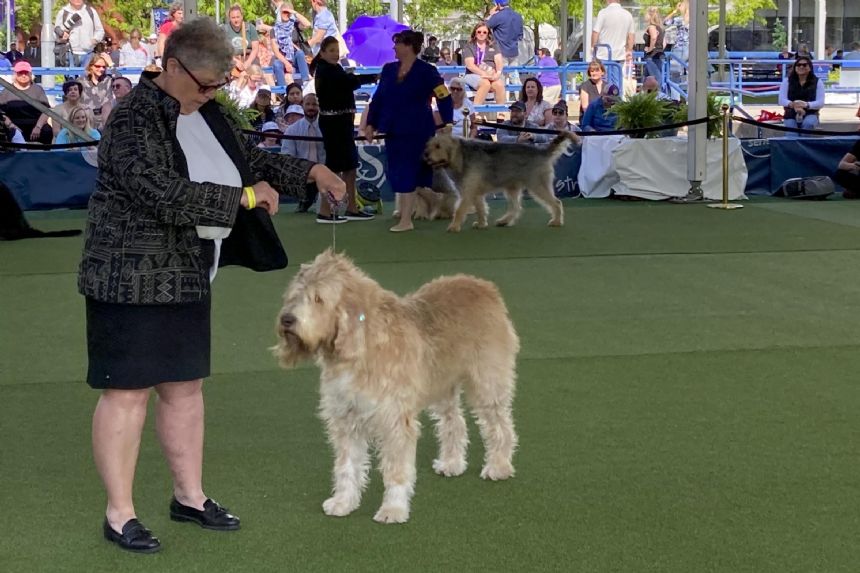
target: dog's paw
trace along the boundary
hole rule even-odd
[[[381,523],[405,523],[409,517],[409,511],[407,507],[399,506],[382,506],[373,517],[374,521]]]
[[[480,477],[487,480],[497,481],[509,479],[514,476],[514,469],[511,463],[506,463],[491,465],[485,465],[481,472]]]
[[[551,227],[562,227],[563,225],[563,221],[559,219],[553,219],[548,222],[548,226]]]
[[[485,229],[489,226],[488,225],[486,221],[482,222],[478,221],[474,221],[472,225],[474,229],[478,229],[481,230]]]
[[[462,475],[466,471],[467,465],[466,460],[459,460],[445,461],[437,459],[433,461],[432,467],[437,474],[447,477],[454,477]]]
[[[346,516],[353,512],[358,507],[358,503],[345,499],[334,496],[324,501],[322,505],[323,510],[326,515],[341,517]]]
[[[501,218],[496,220],[494,224],[499,227],[504,227],[509,226],[511,225],[511,221],[509,218],[503,217]]]
[[[460,226],[453,223],[449,224],[447,228],[447,232],[452,233],[456,233],[460,232],[461,228]]]

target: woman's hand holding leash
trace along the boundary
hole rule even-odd
[[[344,199],[346,194],[346,185],[344,181],[328,168],[321,164],[316,164],[311,170],[309,174],[309,179],[315,182],[320,194],[325,197],[332,198],[338,202]]]

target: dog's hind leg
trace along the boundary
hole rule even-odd
[[[499,364],[484,371],[474,373],[473,378],[466,387],[466,398],[476,418],[485,448],[484,465],[480,474],[483,479],[502,480],[512,477],[514,473],[512,458],[517,445],[517,436],[514,429],[512,413],[512,404],[515,381],[514,366],[512,361],[510,364]],[[486,366],[489,362],[478,360]]]
[[[477,229],[486,229],[488,225],[487,219],[488,211],[488,206],[483,196],[477,196],[474,202],[474,204],[477,220],[473,223],[473,227]]]
[[[543,175],[535,188],[529,188],[532,197],[546,209],[550,213],[551,218],[547,226],[554,226],[559,227],[564,225],[564,214],[562,202],[555,196],[553,188],[553,172],[549,171],[546,175]]]
[[[468,435],[466,423],[460,403],[460,388],[456,387],[449,398],[433,405],[429,408],[431,417],[435,422],[436,435],[439,443],[439,454],[437,459],[433,461],[433,468],[436,473],[448,477],[458,476],[465,472],[467,467],[466,454],[468,443]]]
[[[507,209],[505,214],[494,222],[496,226],[513,226],[520,217],[522,212],[521,196],[523,192],[519,189],[505,189],[505,195],[507,199]]]
[[[415,463],[417,442],[420,426],[417,417],[401,414],[392,421],[393,427],[384,428],[378,437],[378,445],[381,471],[383,476],[384,490],[382,505],[374,516],[374,520],[381,523],[403,523],[408,520],[410,509],[410,501],[413,494],[416,477]]]
[[[354,428],[353,420],[345,419],[328,419],[326,422],[329,434],[329,439],[335,451],[335,461],[333,473],[333,493],[331,497],[324,501],[322,506],[325,514],[331,516],[345,516],[351,513],[359,506],[362,494],[368,481],[369,461],[368,445],[367,440],[357,434]]]

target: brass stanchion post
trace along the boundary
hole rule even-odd
[[[729,151],[728,147],[729,135],[729,106],[725,104],[721,105],[722,117],[722,203],[710,204],[707,207],[729,210],[742,208],[744,205],[729,203]]]

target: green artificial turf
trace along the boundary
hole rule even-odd
[[[548,230],[545,213],[531,204],[516,228],[444,234],[445,222],[418,223],[418,232],[396,236],[386,232],[390,219],[337,226],[337,245],[384,286],[402,294],[441,274],[467,272],[495,281],[503,292],[522,341],[515,415],[520,441],[514,480],[488,484],[478,477],[483,448],[471,422],[470,468],[462,478],[439,478],[431,470],[436,445],[428,422],[418,448],[418,482],[408,525],[380,526],[371,519],[382,497],[381,477],[375,470],[361,507],[349,518],[326,518],[319,506],[329,493],[331,458],[316,411],[318,371],[311,365],[282,372],[268,352],[281,293],[297,267],[331,243],[331,228],[314,224],[312,216],[283,212],[275,220],[292,262],[286,271],[261,274],[222,268],[213,288],[213,376],[207,383],[206,491],[244,519],[241,532],[211,532],[167,519],[171,483],[149,419],[142,446],[135,491],[138,516],[162,538],[163,552],[147,556],[125,554],[103,541],[100,533],[104,496],[90,456],[90,417],[98,395],[83,383],[86,365],[82,299],[74,288],[81,238],[30,240],[0,245],[0,571],[468,571],[804,571],[856,571],[860,562],[860,413],[858,324],[860,269],[860,205],[843,201],[816,203],[757,200],[734,212],[664,204],[567,201],[567,227]],[[83,226],[83,212],[28,213],[33,225],[46,230]]]

